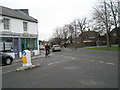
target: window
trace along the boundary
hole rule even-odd
[[[3,45],[2,39],[0,39],[0,51],[3,51],[4,50]]]
[[[27,22],[23,22],[23,30],[26,31],[27,31]]]
[[[13,47],[12,38],[2,38],[0,41],[0,53],[1,51],[4,52],[13,51]]]
[[[4,25],[4,29],[7,30],[11,29],[10,28],[10,19],[4,18],[3,21]]]

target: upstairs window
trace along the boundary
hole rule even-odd
[[[27,31],[27,22],[23,22],[23,30],[26,31]]]
[[[10,19],[4,18],[3,20],[4,26],[5,31],[6,30],[10,30]]]

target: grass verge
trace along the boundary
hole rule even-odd
[[[116,46],[111,46],[113,47],[98,47],[92,48],[88,48],[86,49],[98,50],[120,50],[120,47]]]

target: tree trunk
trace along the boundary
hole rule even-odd
[[[108,21],[107,12],[106,1],[104,0],[104,4],[105,14],[105,25],[107,32],[107,46],[110,47],[111,47],[110,40],[110,35],[109,31],[111,31],[107,28],[109,28],[108,25]]]
[[[107,31],[107,47],[111,47],[110,38],[110,34],[108,30]]]

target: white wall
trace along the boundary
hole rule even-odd
[[[23,21],[22,20],[10,18],[10,31],[13,32],[19,33],[23,33]]]
[[[0,31],[2,31],[3,25],[2,20],[3,18],[0,14]]]
[[[28,23],[28,32],[31,34],[38,34],[38,24],[37,23],[29,22]]]
[[[30,34],[38,34],[38,24],[33,22],[23,20],[19,19],[17,19],[3,16],[5,17],[3,18],[9,18],[10,20],[10,30],[11,32],[20,33],[24,33],[23,28],[23,22],[27,22],[28,24],[28,29],[27,33]],[[3,25],[3,24],[0,20],[0,30],[4,30]],[[0,16],[1,19],[3,17],[1,16]]]

